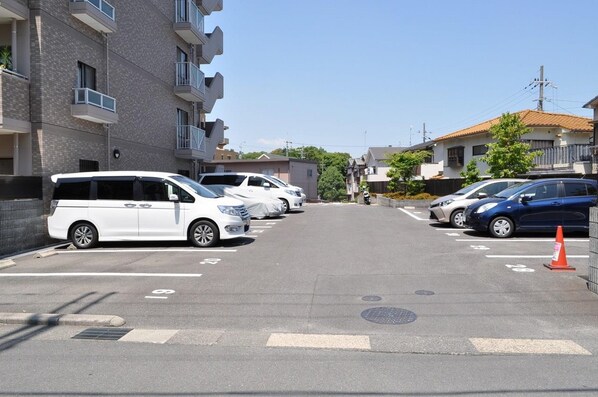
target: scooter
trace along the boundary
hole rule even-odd
[[[366,190],[364,190],[363,193],[364,202],[366,205],[370,205],[371,201],[370,199],[370,195],[368,191]]]

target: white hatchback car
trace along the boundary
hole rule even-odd
[[[474,183],[463,188],[452,194],[441,197],[433,201],[428,209],[430,213],[430,219],[443,223],[450,223],[453,227],[460,228],[464,228],[464,212],[466,207],[480,199],[489,197],[517,183],[526,181],[526,179],[489,179]]]

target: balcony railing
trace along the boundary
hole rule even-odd
[[[88,3],[95,7],[96,8],[113,21],[115,21],[115,11],[114,7],[105,1],[103,0],[71,0],[71,2],[83,2]]]
[[[200,70],[198,66],[190,62],[178,62],[176,65],[176,86],[190,86],[195,88],[203,94],[205,94],[205,78],[204,73]]]
[[[75,104],[84,104],[91,105],[116,113],[116,100],[111,97],[90,89],[88,88],[75,88]]]
[[[196,127],[189,125],[178,125],[177,128],[177,150],[184,150],[186,149],[191,150],[196,150],[202,152],[206,152],[205,131]]]
[[[535,157],[533,161],[536,169],[549,169],[571,167],[575,162],[590,161],[592,157],[592,153],[590,145],[586,144],[574,144],[574,145],[551,147],[536,150],[541,153],[540,155]]]
[[[175,7],[176,23],[187,22],[192,24],[200,33],[204,34],[204,16],[199,9],[195,3],[190,0],[176,0]]]

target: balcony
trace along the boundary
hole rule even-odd
[[[206,159],[206,137],[205,131],[196,127],[189,125],[179,125],[177,128],[177,144],[175,154],[176,157],[184,159]]]
[[[30,114],[29,87],[29,82],[27,78],[11,71],[0,69],[0,134],[5,133],[31,133]]]
[[[223,0],[198,0],[198,5],[203,15],[210,15],[212,12],[217,11],[222,11],[223,7]]]
[[[74,117],[101,124],[113,124],[118,122],[118,115],[116,112],[116,100],[113,98],[90,89],[86,88],[78,88],[74,90],[75,92],[75,100],[73,105],[71,105],[71,113]]]
[[[205,78],[206,92],[205,99],[202,104],[202,108],[205,113],[210,113],[214,107],[215,103],[218,99],[222,99],[224,94],[224,83],[222,74],[218,73],[212,78]]]
[[[217,119],[213,122],[205,122],[206,138],[207,138],[206,149],[207,154],[212,158],[218,146],[225,144],[224,131],[224,123],[221,119]]]
[[[195,64],[188,62],[180,62],[176,64],[176,79],[174,91],[176,95],[185,100],[192,102],[204,102],[206,99],[206,90],[204,73]]]
[[[25,20],[29,18],[29,10],[26,6],[15,0],[2,0],[0,3],[0,20],[4,19],[13,20],[11,19],[21,20]]]
[[[92,28],[103,33],[112,33],[116,32],[117,28],[115,17],[115,11],[114,7],[104,0],[71,0],[69,4],[70,13],[75,17]]]
[[[223,34],[222,30],[218,27],[216,27],[213,32],[207,35],[208,40],[206,44],[198,47],[198,52],[199,60],[200,64],[210,64],[215,56],[223,54]]]
[[[175,0],[175,22],[173,26],[176,33],[184,39],[187,43],[197,45],[203,45],[207,43],[208,39],[204,32],[204,16],[195,3],[190,0]]]
[[[591,162],[592,156],[592,149],[590,145],[580,144],[574,144],[574,145],[550,147],[549,148],[537,149],[541,154],[533,159],[534,167],[533,171],[559,170],[563,171],[579,169],[579,164],[587,162]]]

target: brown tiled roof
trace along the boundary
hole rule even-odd
[[[559,127],[577,132],[589,132],[593,131],[591,119],[579,116],[544,112],[533,110],[526,110],[515,113],[519,115],[523,123],[529,127]],[[491,126],[498,124],[500,117],[495,118],[467,128],[439,137],[434,141],[441,141],[456,138],[465,137],[488,132]]]

